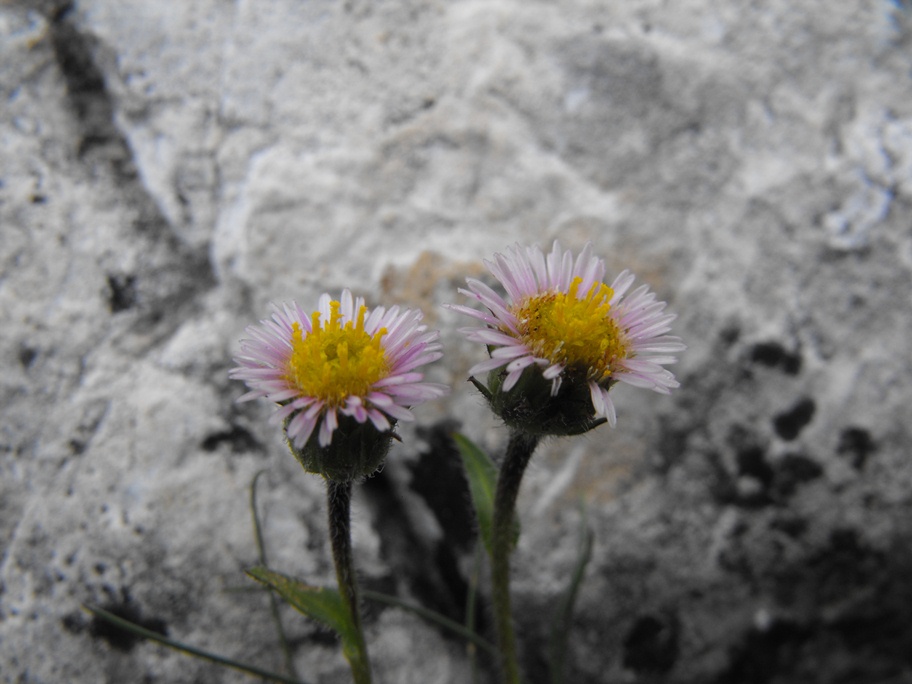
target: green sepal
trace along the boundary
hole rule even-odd
[[[302,448],[296,448],[292,442],[286,438],[286,442],[291,452],[307,472],[318,474],[338,482],[345,482],[368,477],[376,472],[382,464],[388,454],[392,441],[396,436],[392,431],[396,421],[392,421],[390,430],[380,432],[370,420],[360,423],[352,417],[339,414],[338,425],[334,431],[329,445],[320,447],[316,429]],[[286,422],[286,428],[289,421],[291,417]]]
[[[246,571],[250,577],[274,589],[299,612],[333,630],[339,635],[344,655],[349,661],[361,659],[358,645],[360,638],[351,617],[337,589],[313,586],[263,567],[256,567]]]
[[[524,371],[516,384],[508,391],[502,390],[507,374],[505,369],[492,371],[489,375],[486,397],[493,411],[510,427],[531,435],[546,436],[569,436],[582,434],[607,422],[605,418],[595,418],[588,381],[570,369],[565,369],[563,380],[556,395],[551,395],[552,381],[544,378],[540,367],[533,365]]]
[[[453,433],[453,438],[462,460],[479,528],[479,533],[486,550],[490,554],[491,550],[494,503],[498,470],[491,457],[465,436],[459,433]],[[518,519],[514,519],[514,546],[518,539],[520,531]]]

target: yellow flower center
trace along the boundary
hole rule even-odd
[[[341,305],[339,301],[332,301],[329,322],[321,323],[320,312],[313,312],[311,319],[312,332],[305,336],[299,323],[293,323],[292,351],[284,377],[305,396],[320,398],[331,406],[338,407],[343,405],[347,396],[366,396],[375,382],[389,375],[389,364],[380,342],[387,330],[383,327],[370,336],[364,329],[364,321],[367,310],[365,306],[360,307],[356,320],[342,324]]]
[[[590,379],[602,381],[610,377],[617,361],[627,358],[627,342],[622,332],[609,314],[613,289],[602,283],[594,283],[583,298],[577,297],[582,278],[575,277],[566,293],[553,291],[538,294],[525,300],[514,312],[519,322],[518,329],[522,340],[532,351],[534,355],[583,373]]]

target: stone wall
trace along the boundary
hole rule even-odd
[[[317,582],[332,582],[321,485],[289,457],[263,403],[235,405],[244,388],[226,378],[244,328],[286,299],[310,306],[321,292],[350,288],[373,303],[418,305],[441,331],[447,355],[429,374],[455,386],[449,399],[422,407],[382,474],[365,483],[355,503],[356,557],[364,584],[460,616],[472,567],[472,521],[447,435],[455,426],[495,453],[506,438],[464,378],[480,352],[457,335],[458,316],[443,309],[466,277],[484,274],[481,261],[516,241],[575,248],[590,240],[613,273],[630,267],[680,314],[674,329],[690,346],[675,370],[683,387],[669,398],[618,388],[619,426],[542,447],[519,499],[524,525],[515,560],[516,616],[530,683],[545,682],[549,620],[574,565],[582,501],[596,540],[569,647],[567,682],[899,683],[912,673],[912,465],[910,459],[912,232],[912,17],[904,3],[770,2],[432,1],[8,0],[0,3],[0,601],[0,679],[9,682],[234,682],[247,677],[112,631],[81,610],[82,603],[104,606],[188,643],[277,671],[283,663],[267,600],[242,573],[257,562],[248,496],[255,472],[271,567]],[[380,682],[470,682],[465,646],[407,613],[372,603],[367,633]],[[283,611],[298,670],[311,684],[349,681],[334,640],[297,614]]]

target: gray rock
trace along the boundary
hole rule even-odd
[[[568,646],[567,682],[899,682],[910,675],[912,467],[908,459],[912,264],[912,102],[909,11],[903,3],[765,3],[755,9],[706,3],[387,2],[67,2],[11,0],[0,5],[0,348],[4,361],[0,379],[0,680],[11,682],[231,682],[248,677],[112,631],[80,609],[81,604],[103,605],[190,644],[277,671],[284,665],[265,595],[242,572],[258,562],[247,495],[256,472],[270,566],[317,583],[331,583],[322,486],[287,455],[265,405],[232,403],[244,390],[226,378],[244,326],[268,315],[268,304],[351,288],[376,303],[418,305],[442,331],[448,356],[430,374],[456,387],[449,399],[421,408],[383,474],[366,483],[356,502],[356,559],[365,584],[458,616],[472,565],[471,525],[445,436],[455,424],[494,452],[506,437],[463,378],[481,352],[457,336],[458,317],[442,308],[466,277],[484,274],[480,260],[516,241],[579,247],[590,239],[613,272],[630,267],[681,315],[674,327],[690,346],[676,370],[683,387],[669,398],[618,389],[619,427],[541,447],[519,498],[524,530],[514,561],[517,625],[530,682],[546,681],[550,618],[575,564],[580,496],[596,540]],[[370,603],[366,626],[380,682],[469,682],[470,665],[462,643],[399,610]],[[349,680],[338,646],[312,623],[282,608],[298,671],[310,683]]]

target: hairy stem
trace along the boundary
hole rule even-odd
[[[357,637],[354,652],[347,654],[355,684],[370,684],[371,680],[370,667],[367,649],[363,634],[359,599],[352,557],[350,510],[352,491],[352,481],[343,482],[327,479],[327,490],[330,538],[339,591],[343,601],[351,616],[353,626]]]
[[[510,556],[514,540],[514,526],[515,506],[523,475],[540,437],[518,430],[512,430],[505,458],[501,467],[495,492],[491,547],[493,607],[497,635],[501,656],[501,670],[505,684],[519,684],[520,680],[516,646],[512,620],[510,594]]]

